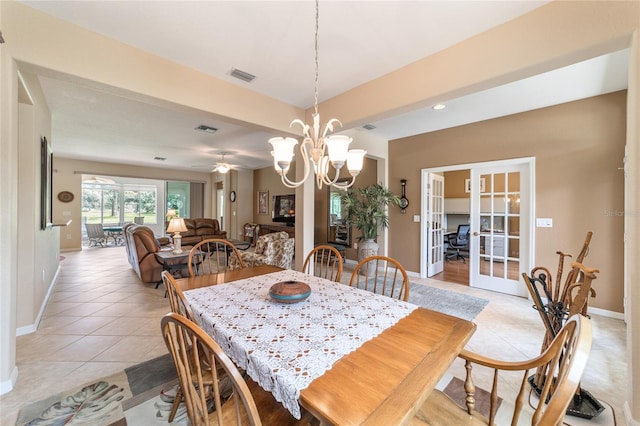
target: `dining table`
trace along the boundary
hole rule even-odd
[[[300,418],[301,410],[307,410],[324,425],[406,425],[424,402],[475,331],[475,324],[469,321],[304,273],[268,265],[262,265],[222,273],[177,279],[195,320],[222,348],[230,358],[264,389],[271,392],[296,418]],[[282,303],[271,298],[268,292],[273,285],[285,281],[305,282],[312,291],[308,299],[295,303]]]

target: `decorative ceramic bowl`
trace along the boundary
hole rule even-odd
[[[293,303],[305,300],[311,295],[311,289],[306,283],[297,281],[283,281],[275,284],[270,288],[269,295],[272,298],[276,301],[283,303]]]

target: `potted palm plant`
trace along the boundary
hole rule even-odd
[[[358,245],[358,261],[370,256],[377,255],[378,251],[378,244],[374,241],[378,235],[378,230],[387,228],[389,224],[389,218],[387,212],[387,206],[390,204],[398,204],[400,199],[388,189],[379,184],[375,184],[364,188],[350,189],[341,195],[342,204],[346,211],[348,224],[359,230],[361,234]]]

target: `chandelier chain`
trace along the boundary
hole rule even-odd
[[[319,28],[319,0],[316,0],[315,4],[316,8],[315,21],[315,83],[314,102],[314,106],[315,114],[318,115],[318,90],[319,72],[318,49],[318,44],[319,34],[318,36]]]
[[[330,119],[321,130],[319,111],[319,95],[319,0],[315,0],[315,36],[314,40],[315,70],[314,105],[313,126],[306,125],[301,119],[294,119],[290,126],[297,125],[301,126],[303,133],[303,140],[299,147],[304,165],[304,177],[299,181],[292,181],[286,176],[294,156],[294,148],[299,142],[296,138],[288,137],[276,137],[269,139],[269,143],[273,146],[274,168],[279,175],[284,186],[290,188],[295,188],[303,184],[306,180],[310,173],[314,173],[318,189],[321,189],[324,184],[346,190],[354,184],[356,177],[362,169],[363,161],[366,151],[361,149],[349,150],[348,146],[353,141],[351,137],[344,135],[335,135],[327,134],[334,131],[334,125],[342,126],[341,122],[334,118]],[[345,164],[352,179],[347,182],[338,182],[340,175],[340,171]],[[335,171],[333,179],[329,175],[329,166],[333,167]]]

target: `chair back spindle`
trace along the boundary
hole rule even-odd
[[[350,286],[355,287],[401,300],[407,301],[409,296],[409,283],[408,276],[403,266],[396,260],[392,258],[384,256],[372,256],[364,259],[356,265],[352,274],[350,282]]]

